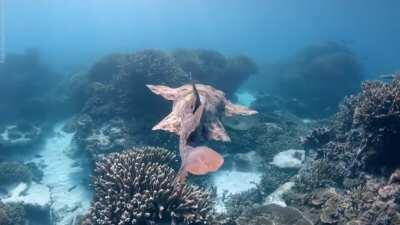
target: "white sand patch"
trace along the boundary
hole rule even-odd
[[[276,190],[274,192],[267,196],[263,204],[265,205],[274,204],[281,205],[279,206],[285,207],[287,206],[284,200],[283,199],[283,195],[289,191],[294,185],[294,182],[287,182],[281,186]]]
[[[77,215],[85,213],[90,206],[91,196],[90,191],[82,183],[82,177],[88,176],[84,169],[78,165],[75,159],[70,158],[71,152],[74,146],[72,139],[75,134],[62,131],[65,122],[62,122],[55,125],[53,130],[55,135],[51,136],[47,138],[44,145],[38,153],[44,157],[38,159],[34,159],[33,161],[44,167],[44,176],[42,182],[50,188],[51,208],[52,215],[56,225],[70,225],[73,220]]]
[[[242,172],[236,171],[222,170],[217,172],[212,175],[212,180],[213,184],[217,189],[217,199],[218,199],[216,207],[216,211],[221,213],[226,211],[225,206],[223,201],[225,197],[231,194],[238,194],[256,187],[256,184],[259,184],[261,180],[261,173],[253,172]]]
[[[36,206],[42,208],[46,208],[50,206],[50,191],[48,187],[44,185],[33,182],[29,185],[25,183],[21,183],[16,186],[10,190],[9,194],[10,196],[1,200],[5,203],[9,203],[11,202],[18,203],[24,203],[25,205],[29,205]]]
[[[235,94],[238,100],[238,102],[241,106],[242,105],[249,107],[256,99],[251,93],[244,91],[240,92],[238,92]]]
[[[290,149],[285,151],[281,152],[274,156],[273,160],[270,164],[274,165],[280,168],[300,168],[305,159],[305,151],[303,150]]]
[[[304,124],[309,124],[314,122],[315,121],[307,118],[305,118],[301,120]]]

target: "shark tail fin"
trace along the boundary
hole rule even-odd
[[[228,116],[232,116],[236,115],[247,116],[257,114],[258,112],[254,110],[252,110],[244,106],[242,106],[234,104],[228,100],[226,100],[225,103],[225,115]]]
[[[218,153],[212,149],[206,146],[201,146],[197,147],[190,147],[185,157],[182,170],[183,170],[191,174],[198,175],[204,175],[208,173],[217,171],[222,165],[224,161],[223,156]]]

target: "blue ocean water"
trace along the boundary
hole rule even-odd
[[[400,220],[400,162],[397,148],[400,135],[400,60],[400,1],[347,0],[229,0],[114,0],[0,0],[0,225],[30,225],[231,224],[235,225],[288,224],[398,224]]]

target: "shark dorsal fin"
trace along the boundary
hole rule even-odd
[[[195,83],[193,82],[192,81],[193,92],[195,99],[193,111],[193,113],[198,109],[201,104],[200,97],[200,96],[196,87]]]

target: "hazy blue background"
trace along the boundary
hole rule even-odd
[[[172,49],[180,47],[216,49],[228,54],[246,53],[261,63],[286,57],[295,53],[298,49],[310,44],[330,40],[343,41],[355,50],[367,67],[367,74],[390,72],[400,68],[400,1],[395,0],[240,0],[91,0],[6,0],[7,49],[12,52],[20,52],[27,48],[37,48],[44,54],[45,60],[62,72],[68,72],[84,68],[98,57],[110,52],[127,51],[144,48],[153,48]]]

